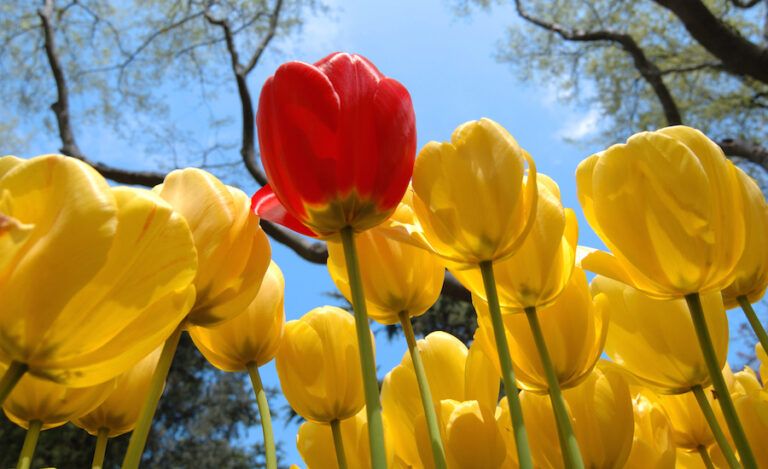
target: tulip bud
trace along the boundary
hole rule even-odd
[[[283,340],[276,358],[276,367],[284,396],[293,409],[305,419],[319,423],[327,423],[352,417],[364,407],[364,400],[360,361],[353,316],[340,308],[329,306],[312,309],[299,320],[289,321],[286,325]]]
[[[658,298],[674,298],[693,293],[719,291],[731,284],[734,277],[733,271],[744,250],[744,216],[737,172],[718,146],[698,130],[682,126],[673,126],[654,132],[641,132],[630,137],[626,144],[618,144],[581,162],[576,172],[578,196],[588,222],[613,253],[596,252],[584,258],[581,263],[585,269],[616,279]]]
[[[447,464],[450,469],[500,469],[508,467],[506,446],[499,420],[502,415],[501,409],[495,406],[484,406],[473,400],[461,402],[449,399],[440,402],[439,412],[441,425],[441,435],[444,442]],[[434,469],[425,420],[422,415],[416,422],[415,431],[419,452],[424,469]]]
[[[501,306],[514,310],[522,310],[529,307],[543,308],[552,304],[567,286],[573,270],[578,234],[577,220],[573,211],[562,207],[559,188],[551,178],[540,173],[537,175],[538,191],[538,200],[534,225],[519,250],[513,256],[494,264],[494,273]],[[479,268],[451,269],[456,278],[476,296],[487,302],[485,290]]]
[[[563,392],[570,414],[574,431],[581,453],[585,467],[623,467],[630,453],[634,428],[632,402],[628,384],[622,372],[609,362],[601,362],[584,382]],[[530,440],[530,444],[534,460],[543,467],[561,468],[563,464],[554,416],[549,396],[521,391],[521,402]]]
[[[632,448],[624,469],[671,469],[675,467],[676,448],[674,444],[670,422],[665,412],[652,393],[637,393],[633,399],[634,417],[634,431]]]
[[[399,322],[399,313],[405,312],[411,318],[422,314],[438,300],[442,286],[445,272],[443,266],[434,255],[429,252],[410,245],[387,238],[377,228],[358,234],[355,238],[362,276],[369,317],[383,324],[394,324]],[[328,242],[328,270],[335,284],[347,300],[351,302],[351,294],[343,248],[339,242]]]
[[[188,330],[193,341],[208,361],[216,367],[225,371],[244,371],[249,363],[254,363],[258,366],[262,366],[273,359],[280,345],[285,324],[284,299],[284,281],[282,273],[276,263],[271,262],[257,295],[248,306],[244,312],[224,322],[211,327],[190,326]]]
[[[389,236],[405,239],[465,268],[487,261],[499,261],[517,252],[534,224],[537,202],[536,170],[532,159],[503,127],[488,118],[464,123],[455,129],[449,142],[429,142],[420,152],[414,168],[412,206],[418,220],[413,225],[393,218],[387,230]],[[403,201],[408,204],[409,195]]]
[[[115,379],[114,387],[104,401],[91,411],[73,420],[75,425],[85,430],[90,434],[96,436],[100,429],[108,429],[108,437],[114,437],[133,430],[150,386],[151,379],[161,355],[162,350],[161,346]]]
[[[196,303],[186,318],[188,322],[195,325],[210,326],[236,316],[244,311],[256,295],[269,264],[271,252],[268,240],[259,225],[259,219],[251,212],[248,197],[240,190],[223,184],[211,174],[195,168],[190,168],[170,172],[162,183],[152,190],[173,206],[187,221],[191,230],[198,256],[198,271],[194,281],[197,292]]]
[[[673,440],[677,448],[689,452],[696,452],[700,446],[707,447],[715,443],[713,434],[693,394],[689,392],[684,394],[670,395],[658,395],[658,401],[669,418],[672,429]],[[715,407],[711,387],[704,390],[711,406]]]
[[[115,388],[115,381],[111,380],[93,386],[80,388],[71,388],[32,376],[28,375],[22,377],[8,397],[3,405],[3,410],[8,419],[27,430],[31,421],[41,421],[43,430],[57,427],[65,424],[72,419],[89,412],[102,403]],[[6,370],[5,365],[0,365],[0,374]]]
[[[739,189],[744,205],[743,213],[746,231],[744,251],[735,269],[735,277],[732,283],[722,292],[725,305],[728,310],[738,306],[737,298],[744,295],[751,304],[762,298],[768,285],[768,243],[765,243],[765,235],[768,231],[768,205],[761,190],[754,180],[740,169],[736,168],[739,179]]]
[[[335,53],[313,64],[292,61],[281,65],[262,87],[256,120],[262,161],[270,183],[254,195],[253,206],[260,216],[311,236],[335,234],[348,225],[358,232],[374,227],[389,217],[401,199],[411,177],[416,147],[415,118],[410,96],[400,83],[383,75],[369,60],[357,54]]]
[[[611,323],[605,345],[605,353],[615,362],[633,374],[645,385],[664,393],[685,393],[695,385],[709,386],[710,380],[687,305],[684,300],[660,300],[651,298],[636,289],[605,277],[597,276],[590,285],[598,308],[610,310]],[[701,295],[704,313],[720,365],[725,363],[728,346],[728,323],[719,291]]]
[[[764,388],[751,368],[746,367],[741,371],[733,374],[729,368],[724,371],[728,388],[734,403],[739,418],[742,424],[748,441],[754,453],[755,458],[759,467],[768,467],[768,448],[764,443],[765,437],[768,433],[768,392]],[[727,465],[721,451],[717,448],[713,448],[712,453],[713,462],[723,467]],[[715,412],[721,425],[725,428],[721,410],[716,407]],[[733,444],[730,433],[725,434],[732,446]]]
[[[541,309],[537,312],[553,365],[562,390],[575,386],[588,376],[600,357],[608,328],[608,310],[594,307],[584,272],[576,267],[568,284],[563,292],[551,306]],[[515,365],[515,378],[521,389],[542,393],[547,393],[548,387],[545,372],[530,328],[525,316],[503,309],[503,317],[512,359]],[[486,336],[486,343],[495,349],[487,303],[473,294],[473,302],[478,313],[479,328]],[[499,356],[495,351],[488,354],[491,358]],[[493,361],[498,365],[498,357]]]
[[[103,382],[124,371],[164,342],[188,312],[194,300],[193,280],[197,264],[196,254],[187,222],[165,202],[146,190],[127,188],[111,188],[95,170],[76,159],[54,155],[46,155],[24,161],[0,159],[7,170],[0,179],[0,270],[0,295],[4,300],[0,318],[0,328],[5,338],[0,346],[0,361],[26,363],[31,374],[71,386],[87,386]]]

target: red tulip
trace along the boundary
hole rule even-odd
[[[344,53],[334,53],[313,65],[301,62],[285,62],[266,82],[262,90],[256,119],[262,160],[269,182],[253,196],[252,206],[259,216],[312,236],[325,236],[333,234],[348,226],[359,232],[377,225],[388,218],[402,198],[412,174],[416,145],[415,117],[409,93],[400,83],[383,75],[370,61],[359,55]]]

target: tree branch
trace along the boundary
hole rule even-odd
[[[649,60],[642,49],[631,35],[606,30],[586,31],[575,29],[569,29],[556,23],[544,21],[531,15],[525,11],[520,0],[515,0],[516,9],[520,17],[534,25],[558,35],[567,41],[580,42],[610,42],[618,45],[631,56],[636,69],[653,90],[660,102],[668,125],[677,125],[682,123],[681,113],[669,89],[663,81],[663,73],[654,63]]]
[[[768,84],[768,48],[753,43],[713,14],[701,0],[653,0],[659,5],[671,11],[683,24],[694,39],[702,45],[705,49],[722,62],[725,70],[732,74],[742,76],[749,76],[763,83]]]
[[[727,156],[732,157],[741,157],[749,161],[762,166],[768,172],[768,149],[756,143],[752,143],[737,139],[727,138],[717,142]]]
[[[255,140],[255,114],[251,96],[247,82],[247,75],[249,71],[241,65],[230,25],[226,19],[217,19],[208,13],[204,16],[208,22],[221,28],[223,32],[227,49],[230,56],[231,66],[235,79],[241,104],[242,128],[241,156],[248,171],[261,186],[267,184],[267,178],[256,161]]]
[[[267,47],[274,37],[276,33],[278,24],[279,16],[283,4],[283,0],[276,0],[275,4],[270,16],[267,33],[263,38],[256,50],[244,68],[246,75],[254,69]]]

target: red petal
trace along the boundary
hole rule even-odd
[[[269,185],[265,185],[252,196],[251,203],[251,208],[258,216],[271,222],[277,223],[301,234],[312,237],[317,237],[317,234],[303,224],[296,218],[288,212],[274,193]]]

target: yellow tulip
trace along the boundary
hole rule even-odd
[[[562,390],[578,384],[588,376],[600,357],[608,328],[609,311],[605,308],[596,308],[593,304],[585,274],[581,269],[575,268],[568,284],[563,292],[552,305],[537,312],[555,371]],[[503,318],[512,359],[515,365],[515,377],[521,389],[546,394],[548,387],[545,372],[530,328],[526,317],[521,314],[504,314]],[[473,303],[478,313],[479,331],[486,336],[482,343],[495,349],[487,303],[473,294]],[[497,352],[493,351],[487,355],[495,358],[494,362],[498,368]]]
[[[768,243],[764,242],[765,235],[768,231],[768,205],[761,190],[754,180],[740,169],[736,168],[739,179],[739,191],[743,199],[744,208],[743,213],[746,230],[744,251],[735,269],[735,278],[731,284],[723,290],[723,298],[727,309],[738,306],[738,297],[745,296],[751,304],[762,298],[768,285]]]
[[[755,349],[756,355],[760,363],[759,372],[763,382],[763,388],[768,390],[768,356],[763,348],[760,344],[756,344]]]
[[[365,406],[360,361],[353,316],[340,308],[329,306],[312,309],[299,320],[289,321],[286,325],[283,340],[276,358],[276,367],[284,396],[293,409],[307,420],[319,423],[329,423],[335,420],[344,420],[353,416]]]
[[[114,388],[102,403],[91,411],[73,420],[74,424],[95,436],[104,428],[108,437],[114,437],[132,430],[136,423],[153,374],[158,362],[163,346],[160,346],[130,369],[116,378]]]
[[[456,338],[442,331],[436,331],[418,341],[417,345],[423,361],[434,405],[438,408],[442,400],[464,401],[471,399],[479,400],[485,406],[495,405],[498,396],[500,379],[498,373],[488,365],[488,359],[476,354],[481,351],[469,352],[464,344]],[[393,427],[390,444],[399,458],[407,465],[419,466],[432,461],[432,456],[423,461],[418,450],[415,426],[419,418],[426,426],[417,381],[410,354],[405,353],[400,364],[394,367],[385,377],[382,388],[381,395],[383,414],[389,425]],[[428,449],[428,440],[425,436],[425,441],[421,442]]]
[[[742,423],[748,441],[753,451],[758,467],[768,467],[768,447],[765,443],[765,439],[768,434],[768,393],[751,368],[746,367],[741,371],[733,374],[728,368],[724,371],[729,390],[739,418]],[[713,461],[718,464],[724,464],[725,461],[721,452],[717,448],[713,448],[712,455]],[[719,421],[723,424],[722,412],[718,408],[715,411]],[[727,438],[733,443],[729,434],[725,434]]]
[[[442,437],[444,442],[448,468],[454,469],[499,469],[509,467],[507,447],[500,423],[502,412],[495,404],[491,406],[483,405],[474,400],[460,402],[452,399],[440,401],[439,411]],[[415,430],[419,453],[425,469],[434,469],[425,422],[423,416],[416,421]]]
[[[578,196],[589,224],[610,249],[612,254],[597,251],[581,260],[585,269],[619,280],[657,298],[674,298],[696,293],[719,291],[731,284],[734,277],[733,270],[742,254],[745,233],[739,177],[735,168],[725,157],[721,149],[700,131],[685,126],[674,126],[651,132],[641,132],[630,137],[626,144],[618,144],[581,162],[576,173]]]
[[[379,230],[375,228],[358,234],[355,238],[362,276],[369,318],[383,324],[394,324],[399,322],[401,313],[406,313],[408,317],[415,317],[422,314],[437,301],[442,287],[444,276],[444,267],[433,254],[413,246],[388,238]],[[328,241],[328,270],[336,286],[348,301],[352,301],[343,248],[340,242]]]
[[[469,266],[485,261],[500,261],[516,252],[533,226],[537,201],[536,169],[533,160],[501,125],[487,118],[465,123],[455,129],[449,142],[429,142],[420,152],[415,162],[413,178],[413,194],[405,197],[406,204],[412,195],[412,208],[418,219],[415,224],[403,223],[396,216],[392,218],[393,236],[397,236],[397,228],[415,243],[450,261]],[[525,169],[526,161],[528,165],[527,175]]]
[[[18,383],[6,400],[3,406],[3,410],[8,419],[27,430],[32,422],[40,422],[42,430],[53,428],[66,424],[70,420],[89,412],[96,407],[100,405],[115,388],[115,380],[110,380],[94,386],[78,388],[71,388],[26,374]],[[0,372],[5,372],[5,366],[0,364]]]
[[[633,398],[634,418],[634,431],[632,448],[624,469],[671,469],[675,468],[676,448],[673,440],[671,424],[665,412],[652,394],[639,392]]]
[[[670,395],[658,395],[658,401],[668,416],[672,429],[674,443],[680,449],[690,452],[696,452],[701,445],[706,448],[715,443],[715,439],[709,426],[693,393]],[[711,388],[707,388],[704,393],[712,406],[713,401]]]
[[[111,188],[96,171],[76,159],[54,155],[45,155],[21,162],[2,159],[7,170],[0,179],[0,296],[4,299],[0,314],[0,361],[26,364],[31,374],[70,386],[87,386],[106,381],[127,369],[162,343],[180,323],[194,301],[194,278],[197,264],[195,250],[187,222],[166,203],[148,191],[129,188]]]
[[[600,362],[586,380],[577,386],[563,391],[564,398],[568,406],[575,435],[578,442],[585,467],[622,468],[627,459],[632,446],[634,429],[632,400],[627,382],[622,372],[609,362]],[[563,468],[563,461],[557,435],[556,425],[549,397],[527,391],[521,391],[521,401],[530,437],[530,443],[534,461],[542,467]]]
[[[249,363],[253,363],[257,366],[262,366],[273,359],[280,345],[285,323],[284,300],[284,281],[282,273],[276,263],[271,262],[257,295],[243,313],[220,324],[211,327],[191,326],[187,329],[195,344],[208,361],[219,369],[226,371],[244,371]]]
[[[197,251],[199,264],[194,284],[197,290],[197,299],[187,318],[189,324],[210,326],[236,316],[244,311],[256,295],[269,264],[271,253],[269,243],[259,224],[259,219],[250,209],[250,198],[240,190],[223,184],[211,174],[193,167],[169,173],[162,184],[152,189],[187,219]]]
[[[569,209],[563,209],[557,184],[550,178],[542,174],[537,174],[538,204],[533,227],[518,251],[508,259],[494,263],[494,273],[501,306],[511,311],[522,310],[528,307],[542,308],[552,304],[567,286],[573,270],[578,234],[578,223],[574,212]],[[476,296],[487,302],[483,281],[479,268],[451,270],[458,280]]]
[[[605,345],[605,353],[615,362],[621,365],[648,386],[663,393],[685,393],[696,385],[709,386],[710,378],[697,339],[689,311],[684,300],[659,300],[651,298],[636,289],[605,277],[597,276],[590,285],[598,308],[610,310],[611,323]],[[721,368],[725,362],[728,348],[728,323],[720,294],[715,292],[702,295],[705,316]]]
[[[296,440],[297,448],[308,469],[338,469],[337,457],[330,425],[311,422],[304,422],[299,429]],[[365,408],[354,416],[340,422],[340,427],[346,460],[348,467],[353,468],[367,469],[371,467],[370,452]],[[392,467],[394,456],[391,445],[386,445],[388,466]],[[389,429],[385,419],[385,432]],[[389,440],[391,434],[386,434],[386,439]]]

